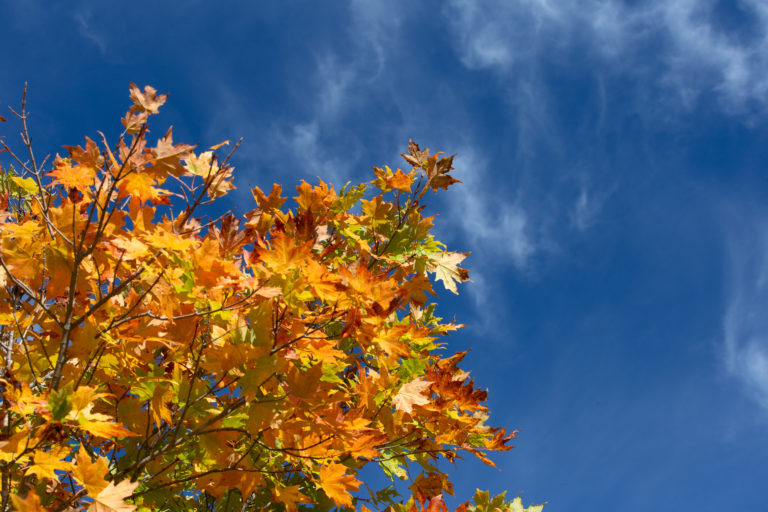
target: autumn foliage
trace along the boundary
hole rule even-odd
[[[150,87],[130,86],[131,108],[122,120],[125,132],[115,142],[89,140],[44,163],[36,159],[30,142],[25,105],[16,114],[22,129],[21,150],[0,141],[6,159],[0,173],[0,320],[2,408],[0,442],[3,512],[7,510],[121,512],[140,510],[280,510],[351,508],[412,512],[448,510],[442,498],[453,487],[436,462],[470,454],[492,465],[486,453],[507,450],[515,433],[487,426],[486,395],[459,366],[464,354],[445,355],[441,337],[460,326],[436,317],[432,277],[453,293],[469,274],[459,266],[466,255],[449,251],[430,233],[434,217],[423,216],[425,194],[452,186],[452,160],[409,143],[406,171],[375,168],[372,182],[337,189],[327,183],[301,183],[291,203],[276,184],[267,192],[253,188],[253,209],[244,214],[201,219],[197,210],[232,191],[231,148],[226,142],[205,150],[173,142],[171,131],[151,142],[147,121],[167,99]],[[394,488],[372,489],[361,482],[359,472],[366,465],[378,465],[391,480],[405,479],[412,496],[401,497]],[[459,506],[462,512],[523,511],[522,503],[478,492],[473,503]]]

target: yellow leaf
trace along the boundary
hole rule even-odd
[[[11,497],[14,508],[17,512],[45,512],[46,510],[42,505],[39,497],[34,490],[30,489],[27,494],[26,498],[22,498],[17,495],[12,495]]]
[[[94,402],[107,395],[103,393],[96,393],[95,388],[91,387],[81,386],[72,396],[72,409],[67,416],[67,418],[77,421],[80,428],[100,437],[106,438],[135,436],[138,435],[125,428],[124,426],[114,421],[112,417],[107,415],[93,412]]]
[[[139,239],[135,237],[115,237],[111,242],[113,246],[117,248],[120,253],[123,260],[128,261],[144,258],[149,252],[149,248]]]
[[[123,500],[131,495],[139,483],[124,480],[116,484],[112,482],[97,495],[93,496],[94,501],[88,509],[88,512],[132,512],[137,508],[133,505],[127,503]]]
[[[10,178],[16,185],[25,191],[31,194],[34,194],[38,192],[38,187],[35,181],[31,178],[23,178],[15,176]]]
[[[435,273],[435,278],[443,282],[446,289],[458,295],[456,282],[464,282],[469,280],[468,271],[457,266],[467,257],[468,253],[449,252],[447,251],[438,254],[437,258],[430,260],[428,270]]]
[[[108,415],[88,412],[78,419],[79,427],[83,430],[85,430],[96,436],[104,438],[129,437],[138,435],[112,420]]]
[[[544,505],[531,505],[527,508],[523,507],[521,496],[517,496],[513,501],[509,510],[509,512],[542,512]]]
[[[403,385],[393,399],[392,402],[396,409],[410,414],[414,405],[425,405],[429,403],[429,398],[423,393],[429,388],[431,383],[420,379],[416,379]]]
[[[37,475],[40,478],[58,480],[55,470],[68,471],[72,469],[72,464],[63,460],[61,460],[69,454],[69,449],[65,447],[56,447],[47,452],[41,451],[34,452],[33,457],[34,462],[27,470],[28,473]]]
[[[0,441],[0,461],[9,462],[15,459],[25,451],[30,444],[29,432],[25,431],[21,431],[14,434],[4,441]]]
[[[321,486],[326,495],[334,501],[339,506],[352,506],[352,497],[349,491],[352,490],[356,491],[362,483],[353,476],[346,474],[347,468],[340,464],[332,463],[321,468],[319,473]]]
[[[167,383],[160,383],[155,387],[151,403],[151,412],[156,425],[160,426],[163,419],[164,420],[169,423],[172,421],[172,415],[170,409],[165,405],[166,401],[170,401],[172,394]]]
[[[75,479],[84,486],[90,496],[95,496],[102,492],[109,484],[104,477],[109,474],[109,471],[107,459],[103,457],[97,457],[95,462],[91,461],[90,457],[82,451],[76,456],[76,464],[72,472]]]

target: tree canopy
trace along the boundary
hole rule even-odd
[[[0,456],[2,510],[120,512],[166,510],[325,510],[347,508],[409,512],[448,510],[442,496],[452,493],[452,483],[437,462],[470,454],[492,465],[487,453],[509,450],[515,432],[487,425],[486,395],[459,366],[465,353],[446,355],[442,337],[461,326],[437,317],[433,284],[438,281],[453,294],[469,274],[460,266],[467,254],[450,251],[431,234],[434,218],[425,215],[425,198],[459,182],[451,176],[453,159],[409,143],[406,170],[375,167],[372,182],[340,187],[302,182],[290,203],[276,183],[269,192],[253,188],[253,209],[242,215],[200,216],[199,211],[234,189],[231,156],[238,145],[224,142],[205,150],[173,141],[171,130],[152,141],[147,123],[168,97],[130,84],[131,107],[123,119],[123,133],[115,142],[86,140],[49,161],[37,159],[30,140],[25,99],[16,115],[22,134],[21,150],[0,141],[6,160],[0,170],[0,321],[2,409]],[[522,502],[477,492],[474,502],[458,506],[461,511],[524,511]],[[360,480],[361,469],[376,464],[391,480],[406,480],[412,495],[401,497],[394,486],[375,489]]]

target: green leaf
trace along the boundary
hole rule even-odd
[[[177,292],[191,292],[194,288],[195,283],[194,274],[190,270],[186,270],[181,276],[182,286],[176,285],[175,287]]]
[[[401,376],[406,380],[410,381],[415,377],[423,375],[426,367],[426,361],[420,358],[408,358],[403,360],[400,369]]]
[[[379,461],[380,466],[388,477],[393,480],[395,477],[399,479],[403,480],[407,479],[407,473],[404,465],[399,462],[398,458],[387,458],[387,459]]]
[[[59,422],[63,420],[72,409],[71,394],[72,393],[71,384],[58,391],[54,390],[50,393],[48,401],[50,410],[54,421]]]

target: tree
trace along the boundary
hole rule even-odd
[[[25,155],[0,142],[11,163],[0,169],[0,338],[2,345],[2,435],[0,442],[1,510],[123,512],[135,510],[325,510],[350,507],[406,512],[447,510],[441,496],[453,487],[435,462],[467,452],[492,465],[485,453],[506,450],[515,433],[487,426],[486,396],[458,366],[465,354],[441,355],[440,337],[461,326],[436,317],[430,273],[453,293],[469,274],[459,266],[466,254],[449,251],[429,233],[434,219],[423,215],[425,193],[453,186],[452,160],[408,144],[409,171],[374,168],[374,181],[337,190],[326,183],[298,185],[294,209],[285,209],[280,185],[252,191],[256,208],[240,217],[228,213],[212,220],[196,216],[199,209],[233,190],[231,155],[219,156],[227,142],[198,153],[193,146],[173,143],[171,129],[151,146],[147,121],[168,97],[130,84],[131,108],[122,120],[125,129],[114,146],[90,140],[55,157],[49,167],[35,158],[27,127],[26,90],[19,113]],[[413,495],[403,502],[393,487],[373,490],[358,479],[361,467],[377,463],[389,478],[408,480]],[[461,511],[523,510],[522,503],[478,492],[474,504],[460,505]]]

